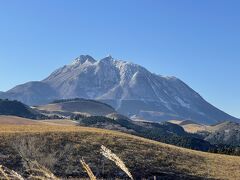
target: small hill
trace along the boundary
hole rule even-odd
[[[197,138],[201,139],[210,143],[214,148],[209,149],[211,152],[227,154],[236,155],[240,155],[240,124],[233,122],[227,121],[210,126],[194,123],[196,122],[187,121],[171,120],[173,121],[169,121],[169,122],[182,126],[186,132],[193,133],[193,137],[195,134]]]
[[[208,131],[210,132],[214,132],[222,130],[229,130],[234,129],[238,130],[240,125],[239,123],[237,123],[229,121],[224,121],[224,122],[213,125],[208,127],[207,130]]]
[[[105,116],[112,113],[116,113],[116,111],[110,106],[104,103],[98,101],[85,99],[75,98],[77,99],[68,99],[58,100],[46,105],[45,105],[34,107],[44,113],[49,114],[54,114],[61,115],[70,116],[74,114],[82,114],[88,116]]]
[[[41,119],[45,117],[45,116],[36,111],[32,109],[28,106],[18,101],[16,101],[4,100],[0,99],[0,115],[9,115],[21,117],[32,119]]]
[[[213,144],[221,144],[228,145],[240,148],[240,124],[228,121],[221,123],[213,126],[209,126],[206,130],[205,135],[205,139]]]
[[[84,159],[98,179],[127,179],[126,175],[112,162],[101,155],[100,150],[101,144],[112,150],[124,162],[135,179],[153,179],[154,177],[158,179],[177,179],[181,180],[189,179],[204,180],[208,179],[231,180],[239,179],[240,175],[240,157],[237,157],[200,152],[177,147],[135,136],[114,131],[76,126],[64,126],[60,128],[56,125],[51,125],[42,123],[41,125],[27,125],[23,126],[13,125],[0,125],[0,164],[19,173],[27,179],[30,175],[27,166],[26,159],[34,160],[54,173],[57,177],[65,179],[83,179],[88,178],[86,173],[81,166],[80,159]]]
[[[184,121],[180,120],[169,120],[168,122],[179,125],[179,124]]]
[[[199,124],[193,121],[189,120],[186,120],[182,121],[179,125],[185,126],[184,125],[194,124],[199,125]]]
[[[133,121],[129,119],[116,118],[114,119],[109,118],[100,116],[90,116],[92,117],[81,118],[79,121],[79,125],[89,127],[94,127],[111,130],[114,130],[131,134],[162,142],[179,146],[198,150],[207,151],[213,148],[210,143],[192,135],[185,132],[181,126],[170,123],[164,122],[166,123],[159,123],[139,121]]]
[[[179,125],[179,126],[183,127],[186,132],[191,133],[196,133],[204,131],[206,131],[208,127],[207,125],[199,124],[193,121],[187,120],[172,120],[168,121],[168,122]]]

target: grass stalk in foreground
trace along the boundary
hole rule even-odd
[[[112,161],[122,170],[127,174],[129,178],[133,180],[133,176],[132,175],[128,169],[123,161],[115,154],[109,149],[102,145],[101,148],[101,154],[107,158],[108,159]]]
[[[5,167],[1,165],[0,166],[0,176],[5,178],[7,180],[15,179],[16,180],[24,180],[24,178],[16,172]]]
[[[82,159],[83,160],[80,160],[81,163],[83,167],[87,173],[90,179],[91,180],[96,180],[96,178],[92,171],[86,162]]]
[[[0,165],[0,172],[2,176],[8,180],[10,180],[7,175],[3,169],[2,165]]]

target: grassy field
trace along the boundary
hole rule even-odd
[[[144,178],[153,178],[155,175],[159,179],[229,179],[239,179],[240,175],[240,157],[213,154],[195,151],[177,147],[122,133],[113,131],[92,128],[80,127],[55,121],[55,123],[43,122],[36,121],[32,122],[26,119],[13,119],[13,117],[0,117],[0,164],[14,170],[27,177],[25,164],[19,155],[19,153],[26,158],[33,160],[46,167],[58,177],[67,178],[86,178],[87,174],[82,169],[80,161],[83,158],[98,178],[127,178],[125,174],[112,163],[100,155],[100,149],[101,145],[108,147],[123,160],[135,179]],[[6,122],[7,119],[12,119],[11,123]]]
[[[179,125],[184,128],[185,131],[191,133],[196,133],[201,131],[205,131],[210,128],[208,127],[210,126],[200,124],[194,123],[180,124],[185,121],[175,120],[171,120],[168,122]]]

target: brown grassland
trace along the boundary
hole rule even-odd
[[[209,127],[209,126],[201,124],[192,123],[181,125],[181,121],[182,122],[184,121],[176,120],[171,120],[168,122],[179,125],[187,132],[192,133],[196,133],[202,131],[206,131]]]
[[[185,149],[138,137],[114,131],[70,125],[63,123],[59,125],[56,120],[52,125],[47,122],[30,121],[25,119],[17,118],[17,123],[14,123],[14,117],[0,117],[0,164],[5,166],[17,172],[27,178],[26,170],[22,156],[37,162],[47,168],[59,178],[84,178],[88,176],[81,166],[81,158],[87,163],[97,178],[128,178],[111,162],[106,160],[106,158],[102,157],[100,151],[102,145],[109,148],[123,160],[135,179],[146,178],[152,178],[155,176],[161,179],[173,178],[182,179],[239,179],[240,175],[240,157],[236,157],[224,155],[214,154]],[[7,123],[6,119],[12,119],[11,123]],[[23,123],[19,123],[21,120]]]

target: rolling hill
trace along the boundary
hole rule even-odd
[[[213,126],[209,126],[205,131],[202,131],[199,133],[204,135],[204,139],[211,143],[211,144],[228,145],[235,147],[239,147],[239,151],[240,149],[240,124],[228,121],[221,123]]]
[[[182,127],[171,123],[163,122],[165,123],[142,122],[134,121],[127,119],[117,118],[113,119],[105,117],[97,116],[90,116],[92,117],[87,117],[79,120],[79,126],[93,127],[105,129],[118,131],[143,137],[165,143],[187,148],[204,151],[208,151],[215,148],[210,143],[206,141],[191,134],[186,133]]]
[[[191,121],[187,120],[172,120],[168,121],[168,122],[176,124],[184,128],[185,131],[191,133],[195,133],[203,131],[207,131],[208,127],[211,127],[206,125],[196,123],[196,122]]]
[[[87,174],[82,168],[80,164],[80,159],[84,159],[97,177],[105,179],[110,178],[127,178],[125,174],[110,161],[100,155],[100,148],[102,144],[110,149],[123,160],[135,179],[146,178],[150,179],[155,177],[159,179],[237,179],[240,177],[240,157],[236,157],[206,153],[180,148],[162,143],[114,131],[91,128],[75,126],[63,126],[60,129],[58,125],[52,125],[41,123],[41,124],[18,126],[20,125],[0,125],[0,164],[17,172],[26,178],[30,176],[31,172],[27,167],[26,159],[35,160],[41,165],[46,167],[54,173],[57,177],[64,178],[87,178]]]
[[[215,147],[213,151],[214,152],[229,154],[239,155],[240,153],[240,124],[238,123],[227,121],[213,125],[209,126],[195,123],[190,121],[184,121],[172,120],[171,123],[174,123],[182,127],[187,132],[192,133],[198,135],[198,137],[210,143]]]
[[[76,124],[76,121],[82,126],[90,127],[94,127],[119,131],[162,142],[175,145],[182,147],[204,151],[222,152],[222,146],[219,151],[217,146],[229,145],[234,147],[229,150],[229,146],[226,153],[231,154],[239,154],[237,148],[239,145],[239,126],[235,123],[228,122],[212,126],[201,125],[191,121],[183,121],[175,120],[170,123],[158,123],[143,121],[134,121],[118,113],[110,106],[104,103],[93,100],[79,99],[64,99],[62,100],[57,100],[50,104],[34,107],[33,109],[17,101],[1,100],[0,103],[0,115],[5,115],[1,122],[7,123],[6,116],[16,116],[25,118],[40,119],[44,122],[50,124],[59,124],[60,121],[54,121],[53,119],[64,118],[62,119],[67,119],[71,118],[75,121],[63,120],[60,122],[65,125],[69,123]],[[22,120],[16,117],[13,117],[11,121],[20,124]],[[43,119],[52,119],[47,121],[48,120],[43,121]],[[171,124],[173,123],[178,125]],[[223,153],[225,153],[224,149]]]
[[[30,119],[18,117],[16,116],[8,116],[0,115],[0,124],[1,126],[10,125],[33,125],[40,124],[40,122],[39,121],[35,121],[34,119],[34,121]]]
[[[33,119],[40,119],[45,118],[47,117],[43,115],[37,111],[36,111],[24,104],[20,102],[16,101],[4,100],[0,99],[0,115],[9,115],[23,117]]]
[[[212,144],[219,145],[229,145],[235,147],[240,147],[240,124],[235,122],[227,121],[213,125],[209,126],[195,123],[196,122],[188,121],[171,120],[170,123],[173,123],[178,125],[182,127],[186,132],[193,133],[201,135],[204,139]]]
[[[116,113],[116,111],[110,106],[101,102],[96,101],[92,100],[80,99],[66,99],[54,101],[53,103],[42,106],[35,107],[33,109],[17,101],[11,101],[7,100],[1,101],[12,105],[11,106],[1,107],[2,115],[15,115],[21,117],[28,117],[32,119],[41,119],[41,121],[50,124],[57,124],[53,119],[55,119],[59,117],[66,120],[57,121],[57,123],[66,121],[70,122],[66,119],[72,118],[75,122],[71,121],[75,125],[77,120],[80,125],[90,127],[94,127],[106,129],[115,130],[155,140],[166,143],[188,148],[205,151],[212,149],[212,145],[206,141],[195,137],[185,132],[182,127],[169,123],[165,123],[141,122],[133,121],[122,115]],[[15,117],[8,120],[16,124],[22,124],[23,119]],[[0,116],[0,123],[7,123],[7,116]],[[21,109],[15,105],[16,104],[21,107],[23,106],[26,109]],[[24,120],[25,124],[30,121]],[[6,113],[10,111],[15,113]],[[30,112],[35,113],[29,115]],[[44,119],[52,119],[50,120],[42,120]],[[66,122],[61,124],[67,124]]]
[[[104,103],[98,101],[83,99],[77,98],[75,99],[69,99],[57,100],[49,104],[38,106],[34,107],[41,112],[48,114],[53,114],[69,116],[75,114],[82,114],[88,116],[107,116],[105,115],[116,113],[115,109],[108,105]]]

